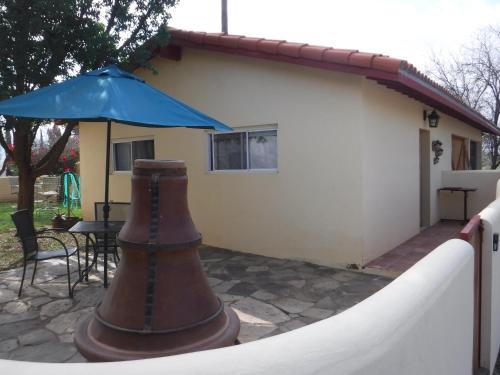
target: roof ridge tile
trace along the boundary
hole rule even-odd
[[[257,49],[257,43],[262,40],[264,39],[262,38],[258,38],[248,37],[246,36],[238,40],[237,44],[238,48],[245,49],[243,50],[256,51]]]
[[[259,56],[273,59],[272,55],[289,57],[297,60],[297,63],[307,65],[307,61],[324,63],[325,68],[329,64],[343,65],[353,72],[381,82],[391,81],[398,85],[414,90],[431,102],[439,103],[453,113],[458,113],[472,123],[477,124],[478,129],[500,135],[500,130],[480,113],[474,110],[454,94],[417,69],[416,67],[405,60],[391,57],[383,54],[363,52],[356,50],[311,45],[304,43],[289,42],[285,40],[277,40],[251,37],[221,33],[209,33],[183,30],[169,27],[172,39],[190,44],[221,47],[227,50],[231,49],[251,52],[250,56]],[[430,86],[442,96],[452,100],[462,107],[459,111],[452,105],[446,103],[445,98],[436,100],[435,94],[431,94],[424,88],[423,84]],[[402,71],[410,75],[412,81],[406,81],[401,76]],[[417,89],[411,88],[418,80]]]
[[[278,46],[286,41],[282,40],[260,39],[257,43],[257,50],[263,52],[271,54],[278,54]]]

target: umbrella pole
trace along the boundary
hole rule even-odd
[[[111,124],[111,120],[108,120],[107,123],[106,152],[105,183],[105,193],[103,209],[104,226],[106,228],[108,224],[109,214],[109,174],[110,152]],[[104,286],[106,289],[108,285],[107,280],[107,267],[108,245],[108,234],[106,230],[104,233]]]

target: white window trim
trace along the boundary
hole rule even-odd
[[[121,143],[130,143],[134,141],[140,141],[151,140],[155,143],[156,143],[154,137],[155,136],[142,136],[140,137],[121,138],[113,139],[111,140],[110,161],[110,169],[109,174],[112,175],[130,175],[132,174],[132,170],[128,171],[116,171],[115,169],[114,148],[114,144]]]
[[[211,131],[207,131],[207,150],[206,155],[208,156],[206,166],[207,167],[206,174],[239,174],[243,173],[248,174],[260,173],[277,174],[279,170],[279,163],[277,168],[264,168],[260,169],[256,168],[238,169],[212,170],[212,165],[214,158],[214,154],[213,139],[212,135],[238,133],[247,132],[245,133],[264,131],[276,131],[277,140],[279,136],[278,124],[267,124],[265,125],[260,125],[243,127],[233,128],[233,131],[223,132]],[[248,163],[249,158],[248,135],[246,138],[247,145],[246,143],[247,163]],[[279,142],[277,142],[276,149],[276,155],[279,156]]]

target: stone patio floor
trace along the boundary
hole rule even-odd
[[[290,331],[339,313],[371,295],[389,283],[391,278],[319,266],[299,261],[278,259],[235,252],[216,248],[202,247],[200,254],[211,285],[221,299],[235,310],[241,320],[241,331],[238,338],[243,343]],[[40,262],[34,286],[29,285],[32,265],[28,267],[27,276],[21,299],[16,297],[20,282],[21,268],[0,272],[0,358],[27,361],[52,362],[86,362],[73,345],[73,333],[78,322],[91,313],[103,294],[102,279],[102,266],[91,274],[89,282],[78,285],[73,299],[68,298],[65,269],[65,263],[59,260]],[[71,279],[76,281],[76,271]],[[76,261],[71,268],[76,270]]]

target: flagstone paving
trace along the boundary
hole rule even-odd
[[[216,248],[202,247],[200,254],[212,288],[224,302],[235,310],[241,321],[239,340],[243,343],[294,330],[339,313],[371,295],[389,283],[389,278],[314,265],[299,261],[278,259],[240,253]],[[73,345],[73,332],[80,321],[93,312],[94,308],[103,296],[102,279],[102,267],[92,273],[88,283],[78,285],[73,299],[68,298],[65,263],[59,260],[51,260],[40,264],[33,287],[26,280],[21,299],[16,297],[22,269],[16,269],[0,272],[0,358],[27,361],[54,362],[86,362]],[[32,269],[30,265],[27,273],[30,278]],[[76,273],[72,273],[72,279],[76,280]],[[76,263],[71,268],[76,270]]]

